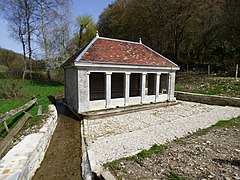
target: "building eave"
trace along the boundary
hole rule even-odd
[[[89,62],[75,62],[73,66],[78,67],[86,68],[90,67],[101,68],[117,68],[121,69],[125,68],[130,69],[146,69],[161,70],[165,70],[176,71],[180,69],[180,67],[178,66],[160,66],[144,65],[126,64],[108,63],[99,63],[93,62],[95,63]]]

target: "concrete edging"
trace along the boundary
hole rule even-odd
[[[56,127],[57,123],[57,116],[58,118],[56,107],[53,105],[48,105],[48,117],[42,128],[36,133],[28,135],[8,152],[2,159],[0,162],[0,179],[19,179],[24,180],[31,179],[34,175],[36,171],[40,166],[41,163],[44,158],[45,152],[46,152],[52,136]]]
[[[175,96],[177,99],[178,100],[189,101],[194,102],[207,104],[212,105],[227,106],[240,107],[240,98],[235,98],[223,96],[212,95],[200,94],[195,93],[183,92],[175,91]]]
[[[82,120],[81,123],[81,133],[82,149],[82,166],[81,164],[82,170],[82,178],[85,180],[91,180],[93,179],[91,167],[90,162],[88,156],[87,144],[86,141],[84,133],[84,120]]]

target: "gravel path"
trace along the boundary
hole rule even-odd
[[[239,116],[240,116],[240,108],[233,107],[213,106],[198,103],[186,102],[182,102],[175,106],[161,108],[134,113],[94,120],[85,120],[84,125],[84,132],[87,139],[89,156],[93,170],[98,172],[101,167],[100,165],[106,162],[136,154],[143,149],[149,149],[152,145],[165,143],[166,141],[174,139],[177,137],[181,137],[189,133],[199,129],[206,128],[214,124],[220,120],[224,120]]]

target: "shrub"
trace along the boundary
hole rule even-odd
[[[0,98],[6,99],[10,99],[19,98],[23,97],[22,89],[22,85],[21,82],[23,82],[16,79],[10,79],[12,80],[6,79],[1,79],[0,82]]]

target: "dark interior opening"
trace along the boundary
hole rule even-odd
[[[161,74],[160,79],[160,94],[168,94],[168,83],[169,79],[168,81],[169,75],[167,74]]]
[[[124,96],[124,74],[122,73],[113,73],[111,77],[111,96],[112,100],[114,98],[123,98]]]
[[[140,85],[141,85],[140,81],[141,75],[140,73],[133,73],[131,74],[130,75],[130,97],[139,96],[140,96],[141,92],[140,94],[141,90]]]
[[[103,73],[93,72],[95,73],[91,73],[89,78],[90,84],[90,101],[95,100],[101,100],[105,99],[105,74]]]
[[[151,74],[147,74],[147,83],[146,81],[147,87],[147,95],[155,95],[155,74],[149,73]]]

